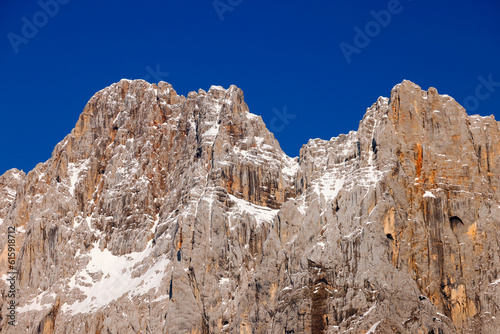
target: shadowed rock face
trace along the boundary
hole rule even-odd
[[[389,98],[380,98],[367,111],[357,131],[328,140],[313,139],[301,148],[299,159],[287,157],[259,117],[248,112],[241,89],[216,87],[179,97],[170,84],[123,80],[95,94],[88,103],[71,133],[55,148],[51,158],[27,174],[12,169],[0,177],[0,229],[5,235],[8,226],[16,226],[19,303],[16,328],[7,325],[5,316],[0,322],[1,332],[66,333],[306,333],[496,333],[500,325],[500,250],[500,141],[499,124],[493,117],[469,116],[456,101],[432,88],[426,91],[406,80],[394,87]],[[1,276],[6,272],[6,238],[1,239]],[[2,305],[7,301],[7,286],[2,282]]]

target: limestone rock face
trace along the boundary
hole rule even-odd
[[[16,169],[11,169],[4,174],[0,176],[0,220],[4,220],[8,214],[12,204],[16,197],[17,189],[20,184],[22,184],[26,176],[25,173]]]
[[[93,95],[71,133],[55,147],[51,158],[26,174],[13,169],[0,177],[0,228],[4,233],[9,225],[16,227],[18,287],[17,327],[9,326],[3,317],[0,326],[5,333],[381,333],[496,333],[500,325],[500,135],[498,121],[491,117],[469,116],[455,100],[430,88],[427,92],[407,80],[394,87],[389,98],[380,97],[367,111],[357,130],[329,140],[313,139],[302,147],[299,158],[289,158],[258,116],[250,114],[241,90],[234,86],[226,89],[216,86],[180,97],[168,83],[150,84],[141,80],[123,80]],[[1,239],[2,306],[6,300],[6,238]]]

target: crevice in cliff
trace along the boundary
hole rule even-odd
[[[188,275],[190,286],[196,301],[200,310],[202,314],[202,325],[201,323],[202,330],[201,334],[208,334],[210,333],[209,329],[210,319],[206,312],[203,297],[202,299],[196,278],[194,268],[190,266],[188,269]]]
[[[54,333],[55,331],[55,322],[61,305],[60,300],[61,299],[57,299],[54,305],[48,313],[43,317],[34,333],[41,334],[45,334]]]
[[[331,283],[334,279],[334,272],[330,269],[326,268],[321,264],[308,260],[308,268],[310,276],[309,283],[309,297],[311,301],[310,308],[311,333],[326,333],[329,327],[337,325],[341,320],[337,319],[338,315],[336,311],[330,303],[330,299],[332,298],[332,290],[334,290]],[[331,306],[334,310],[329,310]]]

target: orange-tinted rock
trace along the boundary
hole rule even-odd
[[[74,129],[54,150],[51,158],[27,174],[12,170],[0,177],[0,228],[18,227],[19,327],[35,332],[94,333],[114,332],[195,333],[334,333],[343,331],[393,333],[495,333],[500,324],[499,304],[500,136],[498,122],[492,117],[469,116],[457,102],[433,88],[426,91],[406,80],[393,88],[390,99],[380,97],[367,111],[357,130],[330,140],[313,139],[301,148],[299,160],[287,157],[260,117],[249,113],[241,90],[232,85],[228,90],[217,86],[180,96],[165,81],[153,86],[141,80],[123,80],[96,93],[87,104]],[[16,332],[3,319],[0,324],[9,333]],[[0,240],[3,262],[6,254],[6,240]]]

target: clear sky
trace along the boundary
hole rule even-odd
[[[163,80],[171,83],[180,95],[216,84],[228,88],[232,83],[242,88],[251,112],[261,115],[288,155],[297,156],[301,146],[311,138],[328,138],[356,129],[366,109],[380,96],[388,96],[392,87],[404,79],[411,80],[425,89],[432,86],[467,106],[469,114],[494,115],[500,120],[500,5],[499,1],[426,1],[422,0],[358,1],[335,0],[281,1],[246,0],[118,1],[49,0],[33,1],[1,0],[0,5],[1,42],[0,47],[0,174],[13,167],[29,171],[38,163],[49,159],[54,146],[71,131],[86,103],[95,92],[123,78],[142,78],[152,82]]]

